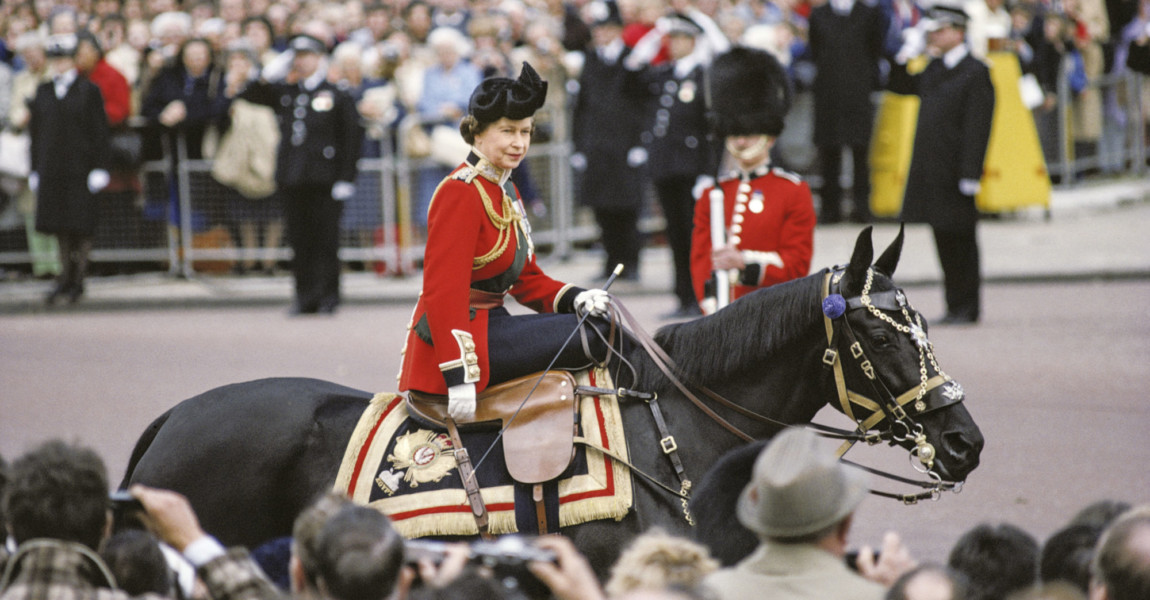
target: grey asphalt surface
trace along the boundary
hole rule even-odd
[[[1043,539],[1086,503],[1106,496],[1136,503],[1150,500],[1147,387],[1150,326],[1146,308],[1150,295],[1150,181],[1130,180],[1055,192],[1049,217],[1037,210],[983,222],[980,232],[987,286],[985,320],[978,326],[931,329],[943,365],[968,391],[967,405],[988,440],[981,464],[962,493],[911,508],[875,499],[863,502],[852,536],[855,544],[879,544],[886,529],[900,532],[921,560],[945,560],[948,548],[963,531],[980,522],[1011,522]],[[0,452],[8,459],[50,435],[92,443],[107,459],[114,483],[122,472],[134,440],[150,420],[178,401],[218,385],[276,375],[316,377],[367,390],[393,390],[402,330],[419,289],[419,277],[396,279],[351,272],[343,280],[348,305],[334,318],[289,319],[290,277],[204,277],[186,281],[156,274],[92,279],[88,297],[74,308],[44,309],[41,300],[51,283],[40,281],[0,282]],[[940,314],[939,272],[929,229],[911,226],[895,280],[910,290],[912,301],[928,318]],[[664,248],[647,251],[640,283],[619,282],[613,289],[648,327],[658,326],[658,313],[671,308],[669,255]],[[847,260],[861,227],[843,225],[817,228],[815,269]],[[558,278],[588,284],[601,268],[599,253],[584,252],[565,262],[544,256],[545,269]],[[906,475],[907,455],[882,446],[852,450],[851,459]],[[896,224],[876,225],[875,246],[883,249],[896,234]],[[817,421],[841,426],[841,416],[826,408]]]
[[[982,221],[979,232],[985,282],[1141,278],[1150,278],[1150,179],[1126,179],[1091,183],[1053,191],[1050,210],[1030,209]],[[226,305],[260,303],[290,303],[292,292],[291,277],[198,276],[187,280],[159,273],[89,278],[86,297],[75,307],[55,310],[108,310],[138,307]],[[346,303],[413,302],[421,289],[418,275],[401,278],[376,276],[372,273],[346,273],[343,278],[343,292]],[[903,286],[938,283],[941,276],[930,230],[926,225],[907,225],[907,237],[896,280]],[[621,294],[670,294],[672,272],[669,250],[663,247],[644,250],[640,282],[620,282],[612,291]],[[847,261],[862,226],[853,224],[816,227],[812,270]],[[541,256],[542,267],[553,277],[581,285],[591,285],[602,267],[602,255],[594,251],[582,251],[567,259]],[[44,310],[42,302],[52,283],[44,281],[29,280],[0,282],[0,313]],[[875,225],[874,245],[881,250],[896,235],[898,224],[883,222]]]

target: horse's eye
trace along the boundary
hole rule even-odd
[[[872,336],[871,343],[877,348],[882,348],[886,347],[890,345],[892,340],[888,334],[884,333],[880,333]]]

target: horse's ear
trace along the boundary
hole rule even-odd
[[[889,278],[893,276],[900,258],[904,239],[904,224],[900,223],[900,228],[897,236],[879,258],[875,264],[875,268],[883,273]]]
[[[867,226],[860,232],[849,264],[846,269],[842,283],[843,291],[853,293],[861,290],[862,284],[866,277],[866,272],[870,268],[873,257],[872,226]]]

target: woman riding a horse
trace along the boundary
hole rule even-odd
[[[550,360],[558,355],[553,366],[574,369],[590,363],[581,344],[564,344],[585,312],[597,317],[605,314],[610,297],[602,289],[587,290],[550,278],[538,266],[522,201],[509,175],[525,159],[534,126],[534,113],[543,105],[548,84],[525,62],[518,80],[496,77],[482,81],[469,100],[469,114],[461,121],[460,132],[472,148],[465,161],[439,184],[430,203],[422,291],[409,325],[399,379],[399,390],[448,396],[451,417],[465,420],[475,414],[476,394],[492,384],[546,369]],[[509,292],[522,304],[542,314],[511,315],[502,305]]]

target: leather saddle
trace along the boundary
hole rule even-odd
[[[538,484],[556,479],[569,467],[574,455],[574,440],[578,415],[575,389],[576,379],[570,372],[554,370],[541,374],[537,373],[508,381],[488,388],[477,396],[476,412],[472,420],[455,422],[460,428],[472,424],[498,422],[504,430],[502,441],[507,469],[514,480],[524,484]],[[448,409],[448,396],[426,394],[412,391],[408,393],[407,404],[411,415],[447,429]]]

